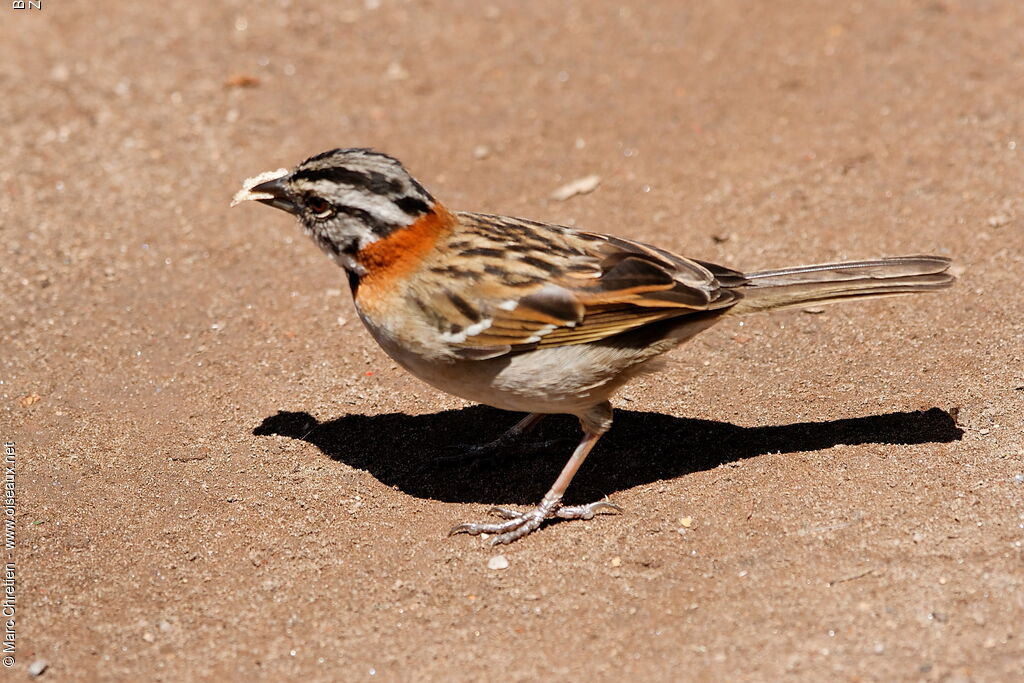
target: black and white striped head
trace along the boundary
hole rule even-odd
[[[306,231],[322,249],[354,275],[364,274],[354,256],[369,244],[413,223],[419,218],[432,211],[434,199],[405,169],[399,161],[390,156],[369,149],[353,148],[331,150],[306,159],[291,172],[265,174],[252,180],[259,183],[246,188],[236,196],[235,202],[252,199],[295,214]]]

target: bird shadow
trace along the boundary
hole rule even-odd
[[[383,483],[414,496],[450,502],[535,505],[556,478],[580,436],[578,422],[572,416],[548,416],[520,447],[513,443],[481,467],[436,465],[439,458],[453,455],[470,440],[479,443],[490,441],[522,417],[480,405],[463,409],[416,416],[399,413],[376,415],[353,414],[322,422],[305,412],[280,412],[265,419],[252,433],[258,436],[281,436],[310,442],[332,459],[369,472]],[[567,503],[591,501],[614,492],[765,454],[816,451],[839,445],[948,443],[962,439],[963,433],[949,413],[936,407],[925,411],[901,412],[836,420],[761,427],[745,427],[718,421],[675,417],[657,413],[617,410],[613,427],[587,459],[566,496]],[[539,456],[524,456],[530,442],[557,440]]]

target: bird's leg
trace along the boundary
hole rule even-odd
[[[457,447],[460,452],[454,455],[440,457],[422,465],[416,472],[448,467],[468,465],[472,466],[496,454],[533,430],[536,426],[546,415],[541,413],[531,413],[525,417],[498,437],[491,441],[483,444],[469,445],[461,445]],[[546,441],[544,445],[549,445]]]
[[[545,416],[543,413],[531,413],[518,422],[496,439],[488,443],[477,447],[483,449],[495,449],[509,444],[530,433]]]
[[[507,521],[496,523],[465,523],[455,526],[449,535],[464,532],[474,536],[482,533],[497,534],[492,541],[493,545],[509,543],[534,531],[546,520],[555,518],[570,519],[591,519],[597,512],[605,509],[619,511],[619,506],[604,500],[577,506],[564,506],[561,501],[567,488],[586,457],[603,434],[611,427],[611,406],[606,402],[593,407],[580,417],[584,436],[553,485],[536,508],[522,513],[505,508],[495,507],[491,511]]]

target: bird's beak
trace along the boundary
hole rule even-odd
[[[258,201],[293,214],[298,214],[299,210],[297,206],[289,197],[285,186],[284,179],[288,174],[288,169],[280,169],[267,172],[246,180],[242,188],[233,198],[231,206],[250,200]]]

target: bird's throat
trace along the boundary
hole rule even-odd
[[[430,212],[425,214],[409,225],[394,231],[386,236],[367,245],[355,255],[355,259],[366,272],[361,281],[364,287],[376,279],[390,280],[404,276],[420,264],[442,237],[450,233],[455,224],[455,218],[441,203],[435,203]]]

